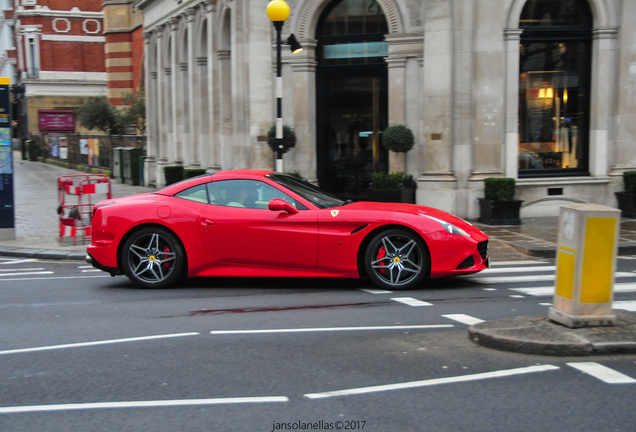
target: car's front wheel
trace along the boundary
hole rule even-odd
[[[380,233],[371,240],[367,247],[364,260],[367,274],[374,284],[383,289],[410,289],[419,284],[427,275],[429,263],[429,253],[422,239],[413,233],[402,229],[392,229]]]
[[[180,242],[172,233],[162,228],[154,227],[147,227],[133,233],[124,244],[122,255],[122,266],[127,277],[136,284],[145,288],[164,288],[172,285],[180,279],[185,267],[185,256]]]

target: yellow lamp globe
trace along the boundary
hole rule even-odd
[[[273,0],[268,3],[266,11],[268,16],[271,21],[276,22],[280,22],[284,21],[289,17],[290,11],[289,5],[283,0]]]

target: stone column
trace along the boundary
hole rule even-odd
[[[590,107],[591,105],[590,120],[589,165],[590,174],[595,177],[607,177],[609,173],[609,138],[610,118],[613,108],[610,103],[614,101],[609,83],[615,80],[615,72],[616,56],[615,47],[618,30],[614,28],[598,28],[593,30],[593,36]]]
[[[504,129],[505,133],[504,156],[504,177],[518,178],[518,157],[519,135],[519,81],[520,53],[519,49],[520,39],[522,33],[522,29],[506,29],[504,32],[505,46],[505,91],[504,96],[505,108],[505,118]]]
[[[292,71],[292,92],[288,92],[289,97],[293,100],[293,109],[294,126],[297,136],[297,144],[292,153],[293,157],[292,170],[299,170],[306,179],[311,182],[317,182],[316,113],[316,62],[315,55],[316,41],[301,41],[304,49],[300,54],[293,55],[290,59]],[[289,108],[284,114],[291,115]]]
[[[143,32],[145,53],[144,62],[146,105],[146,134],[147,138],[146,153],[146,157],[144,167],[144,185],[156,185],[156,164],[158,152],[158,136],[156,127],[157,123],[157,101],[156,97],[157,85],[157,60],[156,56],[152,54],[155,47],[153,43],[153,32]],[[155,63],[150,63],[154,60]]]
[[[179,89],[179,82],[178,78],[179,72],[179,68],[177,51],[178,47],[177,39],[178,33],[178,18],[173,18],[169,21],[170,31],[170,51],[171,55],[170,62],[170,67],[171,71],[170,78],[170,83],[171,105],[169,108],[172,133],[168,143],[169,153],[168,158],[170,163],[183,164],[182,139],[182,113],[179,104],[181,99]]]
[[[186,150],[188,166],[192,168],[198,168],[201,166],[199,146],[199,114],[197,107],[201,97],[199,92],[200,86],[198,75],[195,74],[197,68],[194,50],[194,44],[199,36],[194,34],[195,30],[195,20],[197,13],[196,8],[188,8],[185,12],[187,31],[187,62],[188,68],[186,72],[188,77],[187,84],[187,99],[183,106],[187,107],[188,117],[188,132],[184,137],[184,145]]]

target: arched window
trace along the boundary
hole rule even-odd
[[[388,54],[387,44],[384,40],[384,35],[389,33],[387,21],[381,8],[375,0],[340,0],[332,3],[324,13],[318,26],[317,39],[319,39],[319,49],[318,56],[323,65],[383,63],[385,58]]]
[[[593,20],[590,8],[586,0],[528,0],[523,9],[520,20],[521,35],[520,50],[519,143],[519,177],[574,175],[588,174],[589,142],[590,84],[592,36]]]

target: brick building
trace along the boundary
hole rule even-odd
[[[104,24],[101,0],[84,0],[80,2],[69,0],[14,0],[14,27],[18,74],[16,83],[24,89],[29,132],[58,132],[80,131],[72,112],[74,108],[81,106],[92,96],[106,96],[107,84]]]
[[[133,7],[134,0],[103,0],[104,22],[104,35],[106,39],[105,51],[108,94],[109,104],[114,105],[124,105],[123,98],[128,94],[136,93],[143,88],[143,51],[144,47],[143,30],[143,16],[139,10]]]

